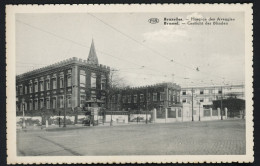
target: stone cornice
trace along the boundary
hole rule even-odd
[[[16,76],[16,79],[22,79],[22,78],[34,75],[41,74],[42,72],[46,72],[57,68],[64,67],[64,66],[72,64],[83,65],[87,67],[95,69],[104,70],[108,72],[110,71],[110,67],[101,64],[99,65],[91,64],[87,63],[87,60],[83,60],[79,58],[73,57],[74,58],[67,59],[50,65],[37,69],[21,74]]]
[[[179,90],[182,88],[178,85],[174,83],[156,83],[158,84],[150,85],[142,86],[134,87],[130,87],[119,89],[117,90],[143,90],[141,89],[145,90],[147,88],[151,88],[164,87],[173,88]]]

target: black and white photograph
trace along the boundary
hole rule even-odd
[[[66,6],[19,6],[7,8],[7,26],[13,27],[7,33],[7,73],[9,80],[7,94],[7,109],[9,163],[34,163],[38,161],[42,163],[80,163],[139,162],[212,162],[253,162],[253,139],[252,63],[252,10],[250,4],[220,5],[196,5],[192,8],[187,4],[183,6],[173,5],[144,5]],[[102,160],[97,159],[102,155]]]

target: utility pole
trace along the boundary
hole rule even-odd
[[[26,128],[25,121],[25,113],[24,112],[25,108],[24,99],[22,99],[22,108],[23,116],[23,120],[22,127],[23,129]]]
[[[113,73],[110,73],[110,78],[109,93],[110,107],[111,118],[110,122],[110,126],[114,125],[113,124],[112,115],[112,96],[115,94],[112,93],[113,85],[112,86],[113,80]],[[118,70],[112,69],[111,71],[113,72]]]
[[[66,127],[66,104],[67,100],[66,91],[67,91],[66,87],[66,83],[67,79],[66,81],[65,76],[64,74],[64,123],[63,127]]]
[[[193,112],[193,86],[192,89],[192,121],[194,121]]]
[[[200,101],[199,104],[199,122],[201,117],[200,116]]]
[[[146,124],[148,124],[147,116],[148,106],[148,86],[146,89]]]
[[[223,98],[223,89],[221,85],[221,111],[220,109],[221,115],[221,120],[223,120],[223,116],[222,112],[223,108],[222,109],[223,106],[223,102],[222,104],[223,100],[222,102]]]

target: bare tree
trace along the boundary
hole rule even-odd
[[[111,89],[117,89],[124,88],[128,86],[129,86],[126,82],[124,78],[120,75],[119,70],[113,69],[110,72],[110,74],[109,85]]]
[[[109,87],[107,91],[107,95],[109,102],[108,108],[112,109],[112,97],[121,89],[125,88],[129,86],[126,82],[124,78],[120,75],[119,70],[113,69],[110,70]]]

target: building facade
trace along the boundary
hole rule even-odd
[[[120,89],[115,90],[113,94],[111,95],[111,99],[109,100],[109,104],[108,106],[114,111],[140,111],[149,110],[149,111],[155,108],[157,109],[166,108],[173,106],[176,104],[180,104],[180,94],[181,88],[180,86],[173,83],[162,83],[154,85],[139,87]]]
[[[64,61],[57,63],[38,69],[16,76],[16,100],[17,110],[20,111],[24,110],[27,111],[33,111],[40,110],[44,108],[51,110],[64,109],[64,108],[73,110],[76,107],[84,107],[88,100],[96,101],[98,99],[103,105],[107,104],[106,94],[107,92],[109,78],[110,68],[99,64],[94,45],[93,40],[92,42],[88,58],[88,60],[84,60],[74,57]]]
[[[212,101],[215,100],[226,99],[231,97],[235,98],[244,99],[244,85],[227,85],[223,86],[215,86],[195,87],[189,87],[185,88],[185,87],[181,89],[181,102],[191,104],[192,102],[192,91],[193,93],[193,102],[195,103],[199,103],[203,105],[212,105]]]

